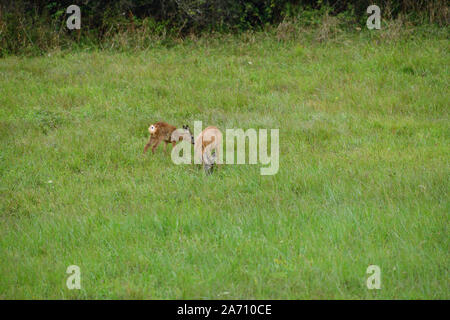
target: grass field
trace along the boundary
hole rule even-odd
[[[278,41],[271,36],[257,35],[244,40],[233,37],[195,41],[138,52],[97,51],[57,52],[41,57],[8,57],[0,60],[0,299],[32,298],[59,299],[79,298],[268,299],[386,299],[436,298],[449,299],[449,104],[449,43],[447,37],[413,37],[409,40],[387,41],[351,36],[341,41]],[[260,165],[229,165],[209,176],[194,166],[175,166],[159,146],[155,155],[142,155],[149,124],[161,120],[180,126],[198,121],[221,128],[280,128],[280,170],[275,176],[260,176]],[[367,290],[367,266],[378,265],[381,269],[381,290]],[[68,290],[66,268],[77,264],[81,270],[81,290]]]

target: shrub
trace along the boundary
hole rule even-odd
[[[105,48],[141,48],[163,43],[172,43],[167,39],[217,32],[235,33],[250,30],[262,30],[275,25],[277,37],[281,40],[297,38],[300,29],[316,28],[316,39],[320,41],[335,39],[347,25],[356,24],[363,27],[367,18],[366,10],[372,1],[366,0],[341,1],[337,0],[244,0],[120,0],[112,2],[104,0],[83,2],[81,6],[82,12],[82,29],[78,31],[71,31],[66,28],[67,8],[73,1],[18,0],[14,1],[0,0],[0,57],[9,54],[37,54],[53,50],[87,46]],[[382,20],[403,21],[402,26],[406,21],[417,24],[434,23],[444,27],[448,25],[448,6],[445,0],[422,1],[404,0],[400,1],[382,0],[378,3],[382,9]]]

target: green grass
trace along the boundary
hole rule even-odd
[[[316,299],[403,299],[422,298],[449,299],[449,117],[449,43],[446,37],[416,37],[394,43],[354,37],[334,42],[295,41],[279,42],[267,35],[246,42],[229,36],[217,41],[201,41],[137,52],[62,52],[36,58],[8,57],[0,60],[0,297],[5,299],[30,298],[85,298]],[[180,126],[198,121],[221,128],[280,128],[280,170],[275,176],[260,176],[260,165],[227,166],[210,176],[193,166],[175,166],[159,146],[156,154],[142,156],[149,124],[161,120]],[[381,266],[381,290],[366,289],[366,268],[373,264]],[[81,290],[66,289],[66,268],[73,263],[81,268]]]

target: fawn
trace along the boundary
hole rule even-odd
[[[204,168],[207,173],[211,173],[212,168],[216,160],[220,160],[218,164],[221,163],[221,159],[220,155],[222,151],[222,133],[216,126],[210,126],[205,128],[196,139],[194,145],[194,154],[198,162],[202,163]],[[215,154],[211,154],[214,149]]]
[[[173,148],[177,142],[182,140],[189,141],[194,145],[194,138],[188,126],[183,124],[183,129],[177,129],[176,127],[164,122],[158,122],[152,125],[147,129],[150,133],[150,137],[148,142],[145,146],[143,154],[145,154],[150,146],[152,146],[152,153],[154,153],[158,145],[164,140],[164,153],[166,153],[166,148],[168,143],[172,143]]]

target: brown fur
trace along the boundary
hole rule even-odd
[[[217,127],[213,126],[209,126],[202,131],[200,135],[196,138],[195,145],[194,145],[196,156],[201,156],[203,161],[203,155],[205,151],[210,154],[214,149],[216,152],[216,159],[219,159],[219,153],[223,150],[220,150],[220,145],[222,141],[222,133]]]
[[[168,143],[172,143],[173,148],[177,142],[170,139],[172,134],[176,129],[176,127],[164,122],[158,122],[152,125],[156,128],[152,133],[150,129],[151,125],[149,128],[150,136],[148,143],[145,146],[143,154],[145,154],[150,146],[153,144],[152,151],[153,154],[158,145],[164,140],[164,152],[166,152],[166,147]]]

